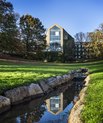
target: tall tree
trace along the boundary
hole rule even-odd
[[[77,33],[76,33],[75,37],[75,41],[78,42],[84,42],[86,38],[85,37],[85,33],[81,32]]]
[[[8,2],[5,0],[0,0],[0,48],[1,52],[12,53],[13,53],[19,50],[19,43],[18,32],[19,34],[18,29],[16,23],[19,16],[17,16],[19,15],[15,13],[13,9],[13,5],[9,2]]]
[[[46,44],[45,39],[45,31],[44,26],[43,26],[41,21],[37,18],[35,18],[30,15],[23,15],[20,19],[20,25],[21,37],[25,45],[26,50],[26,54],[28,54],[30,52],[36,52],[40,51],[45,48],[45,42]]]

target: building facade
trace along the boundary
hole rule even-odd
[[[55,96],[54,96],[46,100],[46,104],[48,111],[55,115],[56,115],[63,111],[63,93],[59,94],[61,95]]]
[[[74,46],[75,46],[74,42],[74,38],[70,35],[60,26],[56,24],[54,24],[54,25],[50,27],[47,31],[46,36],[47,46],[46,51],[49,52],[61,52],[62,54],[62,59],[64,59],[64,61],[68,61],[67,62],[73,59],[74,59]]]
[[[89,42],[75,42],[75,59],[77,60],[81,60],[79,59],[84,60],[89,58],[89,49],[86,48],[86,44],[87,46]]]

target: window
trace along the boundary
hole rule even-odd
[[[55,51],[54,50],[56,51],[59,47],[60,49],[61,37],[61,32],[60,28],[59,28],[55,26],[54,27],[50,29],[50,46],[51,50]]]
[[[55,36],[59,36],[59,32],[56,31],[55,34]]]

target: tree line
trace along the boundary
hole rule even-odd
[[[84,49],[86,49],[86,52],[85,52],[88,57],[88,59],[103,59],[103,23],[101,23],[99,27],[92,32],[83,33],[83,32],[76,33],[75,37],[75,41],[77,42],[81,42],[83,45]]]
[[[46,47],[46,36],[45,32],[46,30],[43,25],[39,18],[36,18],[32,16],[27,14],[20,17],[20,15],[14,11],[14,9],[12,3],[8,2],[5,0],[0,0],[0,53],[13,55],[18,56],[24,58],[39,60],[45,59],[44,58],[45,56],[43,52],[42,52]],[[87,42],[83,44],[83,47],[89,52],[86,52],[88,56],[89,59],[103,59],[103,24],[101,24],[98,29],[94,30],[96,31],[86,33],[80,32],[75,35],[75,41],[78,42]],[[62,55],[58,55],[54,57],[58,57],[60,60]]]
[[[24,56],[26,58],[31,57],[34,55],[32,54],[37,54],[36,56],[37,58],[39,53],[46,47],[46,43],[45,38],[46,37],[45,33],[45,29],[42,23],[39,18],[35,18],[30,15],[27,14],[20,17],[20,15],[14,11],[14,9],[12,3],[8,2],[5,0],[0,0],[0,52],[2,53],[18,55]]]

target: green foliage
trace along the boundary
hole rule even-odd
[[[103,59],[103,49],[102,51],[103,47],[103,32],[100,30],[96,30],[96,31],[89,33],[89,36],[90,42],[86,45],[85,46],[88,51],[88,55],[90,59]]]
[[[91,76],[91,80],[87,92],[84,109],[82,113],[82,117],[83,123],[102,123],[103,121],[103,100],[103,61],[97,62],[79,63],[72,64],[54,63],[39,63],[29,64],[31,63],[26,64],[14,63],[1,61],[0,64],[0,93],[1,93],[5,90],[16,87],[22,85],[26,85],[30,83],[34,82],[34,83],[52,76],[61,75],[66,73],[69,71],[83,67],[84,68],[88,68],[92,74],[89,76]]]
[[[103,47],[103,42],[95,41],[94,42],[90,42],[87,47],[89,52],[89,56],[91,59],[95,59],[100,58],[98,59],[103,59],[103,49],[102,51]]]
[[[44,60],[44,53],[41,51],[37,51],[39,52],[30,52],[26,55],[23,57],[29,60],[42,61]]]
[[[20,19],[20,23],[18,24],[19,15],[18,14],[14,12],[13,5],[5,0],[0,0],[0,52],[2,53],[9,54],[17,56],[17,55],[20,56],[24,55],[25,58],[29,58],[34,59],[30,57],[32,56],[31,55],[35,56],[34,60],[37,56],[37,60],[42,58],[40,54],[41,54],[41,51],[45,48],[46,44],[45,37],[45,31],[44,26],[43,26],[41,21],[37,18],[35,18],[30,15],[23,15]],[[34,54],[35,51],[37,55],[38,54],[38,56],[36,55],[32,55]],[[40,58],[39,57],[40,55]]]
[[[45,31],[44,26],[43,26],[41,21],[37,18],[35,18],[30,15],[23,15],[20,19],[20,26],[22,41],[24,42],[26,55],[29,55],[29,52],[37,52],[43,50],[45,47],[45,36],[46,38],[45,33]]]
[[[6,53],[11,53],[18,52],[20,49],[20,42],[18,38],[18,29],[16,23],[18,19],[19,15],[15,13],[14,13],[12,4],[9,2],[4,1],[6,0],[1,0],[0,3],[0,51]]]
[[[63,59],[63,53],[61,52],[54,51],[50,51],[48,52],[44,52],[44,60],[47,60],[49,62],[62,62],[63,61],[62,57]]]
[[[17,63],[5,62],[1,61],[3,62],[0,62],[1,66],[0,64],[0,93],[1,93],[5,90],[16,87],[20,85],[23,85],[34,82],[34,83],[40,81],[42,79],[48,78],[49,77],[63,74],[67,72],[69,71],[67,70],[72,70],[73,68],[77,68],[76,64],[74,67],[74,64],[69,66],[68,64],[54,64],[42,63],[26,64],[20,64],[19,62],[17,66]]]

